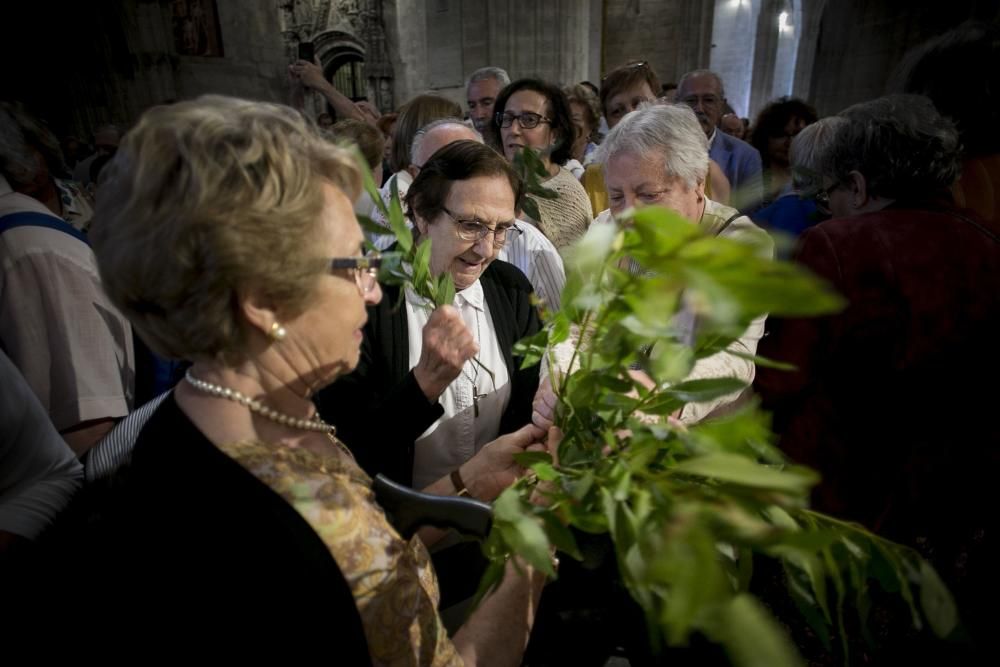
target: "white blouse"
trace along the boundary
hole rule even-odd
[[[510,400],[510,385],[508,372],[484,295],[481,283],[477,280],[473,285],[457,293],[453,303],[481,348],[477,356],[485,367],[493,372],[493,378],[481,367],[470,360],[465,365],[462,372],[439,398],[445,413],[416,440],[413,471],[413,488],[422,489],[456,469],[499,435],[500,419]],[[422,345],[422,332],[431,314],[430,306],[407,286],[405,292],[409,345],[409,365],[411,370],[419,362]]]

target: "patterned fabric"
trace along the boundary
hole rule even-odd
[[[117,423],[113,429],[96,445],[88,453],[85,466],[86,483],[90,483],[109,477],[119,469],[131,461],[132,452],[139,436],[146,423],[165,399],[172,393],[168,390],[150,400]]]
[[[416,536],[406,543],[391,526],[375,501],[370,479],[345,453],[318,454],[309,450],[256,441],[244,441],[221,446],[221,450],[281,496],[307,521],[328,547],[349,585],[360,613],[373,664],[377,666],[441,666],[462,664],[436,611],[439,595],[437,584],[426,549]]]
[[[63,211],[62,218],[82,232],[88,232],[94,213],[92,199],[76,182],[56,178],[54,182],[58,191]]]

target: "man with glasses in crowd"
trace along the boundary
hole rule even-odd
[[[692,108],[708,140],[710,158],[720,165],[732,188],[732,205],[741,210],[760,201],[762,197],[762,161],[758,151],[743,141],[717,129],[726,103],[722,79],[715,73],[708,70],[695,70],[684,75],[680,81],[676,99]]]

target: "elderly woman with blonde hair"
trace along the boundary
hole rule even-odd
[[[348,153],[326,142],[292,109],[270,104],[211,96],[148,111],[126,138],[106,173],[93,241],[107,290],[151,347],[160,353],[194,362],[187,376],[151,417],[138,438],[130,465],[122,471],[107,516],[120,535],[110,583],[123,582],[123,613],[142,618],[143,631],[168,634],[161,615],[181,607],[186,620],[181,640],[202,631],[215,643],[227,638],[224,628],[260,629],[253,641],[293,647],[302,639],[332,638],[331,652],[342,651],[357,638],[335,602],[336,581],[347,581],[372,663],[382,665],[474,664],[485,655],[500,664],[517,664],[524,646],[543,576],[513,561],[506,578],[450,639],[436,612],[438,586],[419,536],[404,542],[374,502],[369,480],[331,426],[318,417],[311,395],[357,365],[367,307],[382,299],[375,273],[380,259],[360,254],[364,238],[350,207],[361,178]],[[529,427],[491,443],[490,459],[464,469],[470,484],[505,484],[513,480],[513,454],[532,446],[542,432]]]

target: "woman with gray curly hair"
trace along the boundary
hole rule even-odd
[[[125,530],[114,558],[116,578],[127,583],[125,609],[149,611],[148,627],[156,631],[157,611],[184,605],[187,628],[213,627],[210,641],[223,641],[214,624],[248,627],[265,624],[265,641],[343,630],[344,609],[330,602],[340,570],[353,596],[372,663],[382,665],[475,664],[477,654],[515,665],[524,646],[543,576],[513,561],[503,583],[450,639],[437,613],[438,586],[419,536],[404,542],[374,502],[369,480],[331,426],[318,416],[311,396],[357,365],[367,307],[382,299],[375,273],[380,259],[360,254],[364,238],[352,211],[351,198],[360,187],[360,173],[345,150],[329,144],[299,115],[287,107],[209,95],[197,100],[149,110],[127,136],[104,176],[99,216],[91,234],[108,293],[155,351],[194,362],[185,378],[152,415],[138,438],[130,465],[120,473],[109,514],[111,525]],[[517,471],[511,456],[535,444],[539,431],[524,430],[493,442],[488,456],[462,469],[469,484],[501,484]],[[447,476],[427,490],[445,495],[454,492]]]

